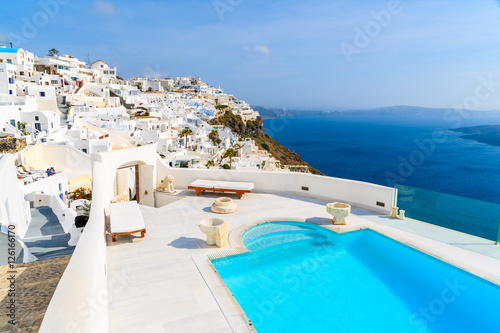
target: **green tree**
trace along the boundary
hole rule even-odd
[[[225,158],[229,158],[230,162],[230,168],[232,168],[232,158],[236,157],[238,153],[237,150],[235,150],[231,148],[230,148],[226,150],[223,157]]]
[[[217,140],[219,137],[219,132],[214,129],[209,133],[208,137],[209,139],[214,145],[215,146],[217,142]]]
[[[58,55],[59,53],[59,51],[57,49],[53,48],[49,50],[47,55],[50,56]]]
[[[217,138],[216,141],[218,147],[222,141],[220,138]]]
[[[205,165],[207,168],[213,166],[215,166],[215,162],[213,160],[209,160]]]
[[[191,135],[192,135],[193,132],[192,131],[189,127],[185,127],[182,131],[179,136],[182,138],[183,137],[185,137],[185,146],[187,150],[187,141],[188,141],[187,137]]]

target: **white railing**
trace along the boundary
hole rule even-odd
[[[180,188],[187,188],[189,184],[197,179],[207,179],[228,181],[251,182],[255,184],[255,192],[281,193],[311,197],[333,201],[342,201],[358,207],[368,209],[389,216],[395,193],[393,188],[358,181],[322,176],[300,173],[235,170],[205,169],[170,168],[163,160],[159,159],[157,175],[157,179],[163,179],[168,175],[173,175],[175,179],[175,187]]]

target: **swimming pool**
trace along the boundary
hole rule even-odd
[[[497,331],[500,326],[500,287],[373,231],[368,229],[339,234],[312,224],[297,222],[280,221],[264,223],[248,229],[241,239],[250,252],[212,260],[214,266],[258,332],[484,332]]]

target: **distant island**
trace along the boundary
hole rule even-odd
[[[500,146],[500,125],[484,125],[480,126],[467,127],[454,129],[451,130],[453,131],[466,134],[460,137],[463,139],[474,140],[479,142],[497,146]]]
[[[347,115],[356,116],[386,116],[431,117],[444,117],[455,112],[459,112],[463,116],[471,116],[482,117],[495,116],[500,117],[500,111],[481,111],[459,110],[440,108],[429,108],[410,106],[398,106],[386,107],[364,110],[332,111],[298,110],[288,110],[277,108],[268,108],[260,106],[252,106],[252,108],[260,114],[263,119],[273,119],[283,117],[319,116],[343,116]]]

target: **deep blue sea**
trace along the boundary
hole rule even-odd
[[[500,203],[500,147],[462,139],[460,133],[449,131],[450,128],[484,125],[500,124],[500,118],[483,117],[463,119],[457,122],[451,122],[439,117],[432,118],[373,116],[354,116],[325,116],[293,117],[265,120],[264,125],[267,133],[283,145],[301,155],[303,159],[328,176],[364,181],[393,187],[395,183],[492,202]]]

